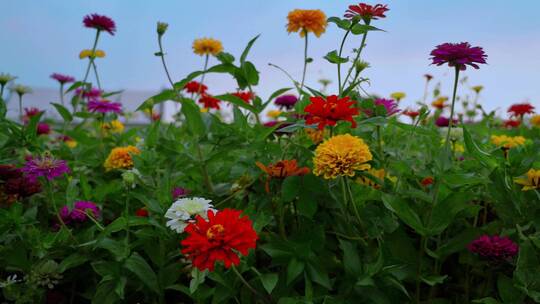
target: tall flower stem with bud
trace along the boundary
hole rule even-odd
[[[363,35],[360,46],[358,50],[355,58],[343,82],[343,87],[344,87],[352,73],[353,69],[355,69],[356,62],[360,59],[360,56],[365,45],[366,37],[367,39],[367,33],[369,32],[365,32]]]
[[[169,73],[165,59],[165,55],[162,44],[162,38],[166,31],[168,27],[168,23],[158,22],[157,25],[158,40],[159,52],[154,55],[156,55],[160,57],[166,76],[174,91],[177,92],[177,91],[174,87],[174,83]]]
[[[84,78],[83,79],[83,85],[87,81],[90,71],[95,59],[95,52],[97,48],[97,46],[101,31],[98,29],[97,31],[96,29],[96,34],[91,52],[91,57],[90,55],[88,65],[87,67]]]
[[[338,86],[339,92],[339,96],[341,97],[343,89],[342,87],[341,76],[341,61],[338,61],[337,66]],[[340,45],[338,56],[340,58],[341,58],[345,42],[347,38],[351,31],[353,24],[351,24],[351,25],[344,35]]]

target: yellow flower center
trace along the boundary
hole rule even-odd
[[[210,240],[223,236],[224,231],[224,227],[222,225],[218,224],[211,226],[207,231],[207,238]]]

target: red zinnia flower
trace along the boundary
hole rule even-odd
[[[521,123],[519,120],[514,120],[510,119],[505,121],[504,122],[503,126],[506,128],[510,128],[519,127]]]
[[[254,94],[251,92],[247,92],[247,91],[245,92],[238,92],[230,94],[233,95],[241,99],[245,102],[249,104],[252,99],[254,98]]]
[[[421,113],[417,111],[406,110],[402,112],[404,113],[403,114],[409,117],[413,120]]]
[[[528,103],[522,103],[520,104],[513,104],[507,111],[508,113],[512,113],[512,116],[517,116],[521,117],[526,114],[533,114],[534,112],[535,107]]]
[[[216,261],[223,261],[226,268],[239,265],[240,261],[238,253],[244,256],[248,254],[249,249],[256,247],[256,242],[258,238],[257,234],[253,228],[252,221],[246,216],[241,217],[241,211],[230,209],[225,209],[216,213],[212,210],[208,210],[207,216],[208,220],[198,215],[195,222],[188,225],[184,230],[188,235],[181,243],[183,247],[182,251],[192,262],[193,266],[202,271],[206,269],[213,271]]]
[[[220,100],[209,95],[205,94],[203,94],[199,100],[199,104],[200,103],[204,104],[204,108],[207,108],[220,109],[220,104],[219,106]]]
[[[135,212],[136,216],[141,217],[147,217],[149,216],[149,212],[148,211],[145,207],[141,207],[143,208],[140,208]]]
[[[305,112],[309,113],[306,119],[306,124],[318,124],[318,127],[321,131],[326,125],[333,126],[339,121],[342,120],[351,122],[353,128],[356,128],[356,123],[353,118],[353,115],[358,115],[358,108],[354,107],[356,101],[349,101],[349,97],[340,98],[334,94],[325,99],[321,97],[310,97],[311,103],[305,107]]]
[[[83,23],[85,27],[90,28],[94,28],[99,31],[105,31],[112,35],[114,35],[116,28],[115,22],[110,18],[106,16],[97,14],[89,14],[91,15],[86,15],[83,20]]]
[[[185,89],[188,93],[197,94],[205,94],[208,88],[207,86],[203,84],[196,81],[189,81],[184,87],[184,91]]]
[[[427,186],[433,184],[434,180],[433,177],[429,176],[422,179],[421,183],[423,186]]]
[[[345,18],[351,19],[356,16],[360,16],[362,19],[367,20],[366,23],[370,23],[368,21],[372,19],[385,18],[385,12],[388,11],[387,5],[377,4],[373,6],[368,4],[362,3],[357,4],[359,5],[350,5],[349,8],[344,15]]]

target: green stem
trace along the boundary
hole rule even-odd
[[[163,50],[162,43],[162,36],[160,35],[158,35],[158,41],[160,58],[166,75],[168,80],[172,87],[175,92],[177,92],[176,91],[174,87],[174,83],[171,77],[166,64],[165,59],[165,54]]]
[[[304,30],[304,36],[305,40],[304,49],[304,64],[302,77],[299,94],[301,95],[303,90],[305,79],[307,69],[308,59],[307,55],[308,49],[308,32]]]
[[[22,101],[22,94],[18,94],[19,113],[19,118],[21,123],[23,122],[23,118]]]
[[[265,302],[268,302],[266,298],[250,285],[245,279],[242,275],[237,269],[236,266],[232,265],[231,268],[233,271],[244,285],[256,296],[260,298]]]
[[[64,92],[63,94],[64,85],[65,84],[61,83],[60,84],[59,92],[61,105],[64,106]]]
[[[205,184],[207,188],[210,193],[213,193],[213,186],[209,175],[207,170],[206,163],[203,159],[203,157],[200,145],[197,141],[197,146],[196,146],[199,159],[199,160],[201,164],[201,170]]]
[[[93,46],[91,51],[91,55],[89,58],[89,62],[86,70],[85,75],[83,79],[83,83],[86,83],[87,80],[90,72],[91,64],[92,66],[94,59],[95,61],[95,51],[97,47],[98,41],[100,34],[101,30],[97,30]]]
[[[360,227],[363,232],[364,230],[364,228],[363,221],[360,215],[354,199],[354,198],[350,185],[348,181],[348,177],[344,176],[345,183],[349,197],[350,202],[353,207],[354,212],[357,219]]]
[[[429,80],[426,79],[426,81],[424,89],[424,93],[422,101],[423,105],[424,104],[426,103],[428,91]]]
[[[459,71],[460,71],[458,67],[456,67],[455,70],[455,77],[453,90],[453,94],[451,108],[450,118],[445,143],[445,147],[446,151],[449,151],[450,145],[450,135],[451,129],[453,126],[453,119],[455,107],[455,104],[457,89],[459,77]]]
[[[339,60],[337,64],[338,83],[339,95],[341,96],[343,90],[341,80],[341,63]],[[347,30],[342,40],[339,51],[338,56],[340,59],[341,57],[345,41],[348,36],[350,32],[350,28],[349,30]]]
[[[99,77],[97,70],[97,66],[96,66],[95,62],[92,62],[92,67],[96,78],[97,86],[98,84],[98,89],[101,90],[101,85]]]
[[[378,148],[378,153],[382,163],[384,163],[385,159],[383,152],[382,140],[381,127],[382,126],[378,125],[376,127],[376,132]]]
[[[276,68],[282,72],[291,80],[293,84],[299,92],[300,94],[300,89],[298,85],[298,82],[294,80],[294,79],[289,73],[279,66],[276,65],[271,63],[268,63],[269,66]]]
[[[416,281],[416,291],[415,295],[416,303],[419,304],[421,300],[421,272],[422,260],[424,251],[423,249],[426,241],[426,237],[422,236],[420,242],[417,259]]]
[[[125,225],[126,233],[125,242],[127,248],[129,245],[130,234],[129,217],[130,216],[129,209],[129,202],[130,200],[129,191],[130,190],[126,189],[126,194],[124,215],[126,222],[126,227]]]
[[[200,83],[199,90],[197,93],[195,97],[197,99],[201,94],[201,90],[204,84],[204,82],[208,65],[209,59],[209,55],[206,55],[205,58],[203,70],[203,73],[201,77],[201,81]]]
[[[351,74],[353,69],[355,68],[355,64],[359,59],[362,51],[365,45],[365,43],[367,36],[367,31],[363,36],[360,47],[350,69],[349,70],[345,79],[343,83],[343,87],[344,87]]]
[[[78,244],[78,242],[74,237],[71,231],[66,225],[62,219],[59,212],[58,208],[56,205],[54,198],[51,182],[47,179],[46,182],[47,196],[49,200],[50,204],[51,203],[57,219],[62,228],[67,230],[70,236],[75,243]]]
[[[0,99],[4,100],[3,99],[3,94],[5,86],[6,85],[1,84],[3,85],[0,85]]]

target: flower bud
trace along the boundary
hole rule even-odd
[[[360,73],[367,68],[371,67],[370,66],[369,63],[361,60],[359,60],[355,62],[355,68],[357,73]]]
[[[168,24],[163,22],[157,22],[157,30],[158,36],[163,36],[167,30],[168,26]]]

